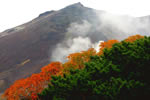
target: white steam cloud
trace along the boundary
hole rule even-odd
[[[91,41],[88,37],[84,38],[82,37],[78,37],[76,38],[70,39],[66,41],[65,42],[66,46],[64,46],[64,45],[60,43],[61,44],[58,44],[51,57],[52,59],[52,61],[62,61],[63,62],[67,60],[66,57],[67,56],[72,53],[83,51],[84,51],[92,47],[93,45]],[[95,44],[94,46],[96,47]]]
[[[101,31],[106,33],[106,35],[108,35],[115,37],[120,40],[124,39],[129,36],[137,34],[146,35],[150,36],[150,16],[144,17],[132,17],[124,15],[125,16],[119,16],[108,13],[103,13],[101,14],[97,13],[98,17],[99,15],[99,20],[101,23],[99,29],[100,31],[101,29]],[[121,33],[116,33],[112,35],[111,35],[112,33],[111,32],[113,31],[119,32]],[[107,29],[106,28],[110,30],[108,31],[104,30]],[[122,33],[123,35],[123,36],[121,35]]]
[[[83,23],[82,24],[74,23],[73,22],[67,30],[68,32],[66,33],[71,34],[75,36],[87,36],[88,34],[88,33],[92,27],[92,26],[88,21],[84,20],[82,21]]]

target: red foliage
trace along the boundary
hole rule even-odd
[[[55,75],[61,71],[62,69],[62,64],[59,62],[52,62],[52,63],[46,66],[41,69],[42,71],[40,73],[36,74],[31,74],[33,75],[25,79],[21,79],[14,82],[14,84],[9,87],[11,88],[8,88],[5,92],[3,96],[7,98],[7,100],[12,100],[29,99],[36,100],[37,98],[37,94],[41,92],[45,87],[46,86],[47,86],[49,81],[51,77],[51,75]]]

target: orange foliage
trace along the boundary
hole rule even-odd
[[[108,49],[112,47],[113,45],[114,44],[120,42],[117,40],[109,40],[105,42],[102,42],[100,45],[100,49],[98,53],[98,55],[104,54],[103,53],[103,51],[106,47]],[[133,42],[138,39],[143,38],[144,38],[144,36],[138,35],[133,35],[135,36],[131,36],[124,40],[124,41],[129,42]]]
[[[59,74],[63,68],[61,63],[59,62],[52,62],[52,63],[42,68],[41,69],[41,75],[43,75],[44,80],[48,81],[50,79],[51,75],[59,75]]]
[[[42,68],[40,73],[36,74],[31,74],[33,75],[25,79],[21,79],[14,82],[14,84],[9,87],[11,88],[8,88],[5,92],[3,96],[7,98],[7,100],[12,100],[29,99],[36,100],[37,98],[37,94],[41,92],[45,87],[46,86],[47,86],[49,81],[51,77],[51,75],[55,75],[61,71],[62,69],[62,64],[59,62],[52,62],[52,63]]]
[[[124,41],[129,42],[133,42],[138,39],[143,38],[144,38],[144,36],[138,35],[133,35],[135,36],[131,36],[124,40]]]
[[[71,54],[66,58],[68,58],[68,62],[64,63],[63,67],[64,65],[64,72],[70,68],[74,68],[74,69],[78,68],[79,69],[84,68],[84,63],[89,61],[91,56],[97,55],[96,54],[96,50],[93,48],[91,48],[86,51],[84,51],[76,53]]]
[[[114,44],[120,42],[117,40],[109,40],[105,42],[102,42],[100,45],[100,51],[99,49],[98,55],[99,55],[103,54],[103,50],[106,48],[108,48],[108,49],[112,47],[113,45]]]

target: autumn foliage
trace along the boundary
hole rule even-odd
[[[67,58],[68,58],[68,61],[67,62],[63,64],[64,68],[64,70],[62,71],[67,72],[67,70],[71,68],[76,69],[80,69],[84,68],[84,63],[89,61],[91,56],[97,55],[96,54],[96,50],[93,48],[88,49],[87,51],[77,52],[79,53],[74,53],[70,54]]]
[[[104,54],[103,53],[103,51],[106,47],[107,49],[112,48],[113,44],[118,43],[120,42],[117,40],[107,40],[109,41],[102,42],[100,45],[100,47],[98,55]],[[135,35],[131,36],[124,40],[124,41],[129,42],[133,42],[138,39],[144,38],[144,36],[138,35]]]
[[[52,75],[59,75],[63,76],[64,73],[68,73],[68,71],[70,68],[77,69],[81,69],[85,67],[84,63],[90,61],[90,57],[93,56],[98,55],[102,55],[105,48],[110,49],[108,48],[112,48],[113,44],[118,43],[120,42],[117,40],[109,40],[107,41],[102,43],[101,42],[99,51],[97,54],[96,52],[93,48],[89,49],[89,50],[76,53],[71,54],[67,57],[68,59],[68,61],[63,64],[59,62],[53,62],[48,65],[41,68],[41,72],[36,74],[32,74],[30,77],[23,79],[18,80],[14,82],[14,84],[9,87],[5,92],[3,96],[4,97],[8,100],[13,100],[28,99],[37,100],[38,96],[36,95],[39,93],[45,88],[47,87]],[[128,42],[132,42],[136,40],[137,39],[143,38],[143,36],[137,35],[129,37],[125,40],[124,41]]]
[[[103,53],[103,51],[106,47],[108,49],[112,47],[112,45],[119,42],[118,40],[109,40],[105,42],[102,42],[100,45],[100,47],[98,55],[104,54]]]
[[[144,36],[138,35],[133,35],[135,36],[131,36],[124,40],[124,41],[129,42],[133,42],[138,39],[144,38]]]
[[[14,82],[14,84],[9,87],[11,88],[8,88],[5,92],[3,96],[7,98],[7,100],[12,100],[29,99],[36,100],[37,98],[37,93],[40,93],[48,84],[51,77],[51,75],[55,75],[61,71],[62,69],[62,64],[59,62],[52,62],[52,63],[42,68],[40,73],[36,74],[31,74],[33,75],[25,79],[21,79]]]

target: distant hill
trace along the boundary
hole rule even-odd
[[[31,21],[24,24],[7,30],[1,33],[0,34],[0,83],[1,81],[0,88],[0,92],[2,92],[11,84],[16,80],[21,78],[25,78],[33,73],[39,72],[41,67],[49,63],[51,60],[50,58],[54,49],[56,48],[57,44],[61,43],[69,38],[77,37],[81,35],[83,37],[87,37],[91,39],[93,43],[97,42],[100,40],[117,39],[121,40],[135,32],[135,33],[139,32],[139,30],[144,33],[142,34],[146,34],[150,31],[143,28],[142,27],[134,30],[125,34],[125,31],[119,28],[115,27],[115,25],[109,22],[112,20],[108,20],[109,13],[103,12],[105,11],[98,11],[90,8],[84,7],[81,3],[78,3],[71,5],[64,8],[58,11],[48,11],[39,15],[39,16]],[[85,21],[89,27],[88,31],[85,31],[87,26],[84,28],[80,28],[84,30],[85,34],[71,33],[67,31],[69,30],[71,25],[75,25],[71,23],[75,23],[76,26],[77,25],[84,24]],[[146,18],[134,18],[123,16],[118,16],[114,19],[121,18],[122,18],[126,20],[135,19],[131,21],[133,21],[133,25],[130,26],[135,26],[135,22],[140,19],[141,21]],[[121,23],[119,24],[125,24],[119,22],[115,24]],[[108,17],[104,16],[102,15],[107,15],[108,14]],[[79,33],[83,31],[78,31]],[[106,21],[104,20],[106,17]]]

